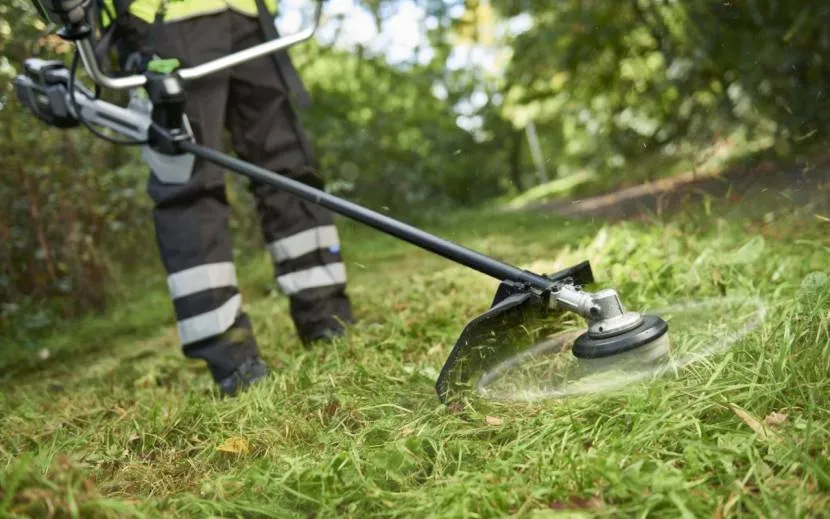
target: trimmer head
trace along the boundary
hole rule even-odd
[[[639,391],[644,385],[663,380],[676,380],[683,369],[740,344],[743,338],[763,324],[767,309],[763,299],[742,294],[737,296],[675,301],[671,305],[648,309],[645,313],[659,316],[669,322],[671,330],[656,339],[633,348],[603,357],[581,358],[574,354],[575,343],[582,336],[581,342],[588,339],[583,323],[569,320],[566,330],[547,336],[529,348],[498,362],[479,377],[475,385],[475,397],[502,402],[533,402],[599,395],[617,396]],[[660,320],[643,316],[644,320],[651,321],[661,328]],[[637,335],[636,331],[622,338]]]
[[[578,337],[574,343],[572,351],[574,356],[581,360],[586,367],[602,368],[613,367],[625,367],[631,363],[648,365],[667,356],[670,348],[668,337],[668,323],[656,315],[643,315],[625,310],[616,292],[610,288],[591,295],[594,305],[589,311],[589,329]]]
[[[588,375],[611,371],[628,372],[650,371],[654,368],[662,365],[668,360],[671,349],[671,342],[668,333],[664,333],[657,338],[641,344],[635,347],[602,357],[579,357],[574,350],[573,355],[579,362],[583,375]]]
[[[571,350],[573,356],[578,359],[583,375],[594,374],[602,370],[634,370],[647,369],[668,358],[670,347],[668,336],[668,323],[656,315],[641,315],[635,312],[629,312],[624,308],[616,291],[612,289],[606,289],[593,293],[583,292],[567,286],[554,289],[554,296],[559,303],[583,316],[589,322],[588,330],[576,339]]]
[[[640,319],[640,323],[634,328],[611,336],[594,336],[589,330],[578,337],[573,346],[573,354],[577,357],[583,359],[594,359],[614,356],[649,345],[661,339],[668,331],[668,324],[658,316],[652,315],[645,315]]]

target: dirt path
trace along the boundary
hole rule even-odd
[[[664,216],[683,209],[687,209],[702,205],[706,197],[743,203],[763,198],[768,201],[775,196],[783,197],[781,202],[802,206],[809,204],[826,216],[830,216],[830,154],[815,159],[809,164],[792,164],[784,166],[770,162],[760,162],[750,166],[734,168],[721,173],[702,176],[690,173],[622,189],[602,195],[582,199],[553,201],[526,207],[526,210],[553,212],[563,216],[599,218],[612,220],[635,219],[656,215]]]

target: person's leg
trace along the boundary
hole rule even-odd
[[[225,392],[234,393],[238,371],[263,371],[255,364],[250,366],[250,359],[258,357],[258,350],[248,317],[243,310],[233,261],[229,222],[230,209],[227,198],[224,174],[221,169],[205,161],[197,160],[191,178],[184,184],[167,183],[152,173],[147,190],[154,203],[153,213],[156,235],[178,324],[178,330],[184,354],[188,357],[205,360],[215,380]],[[165,27],[155,50],[163,57],[178,57],[186,68],[228,54],[231,48],[230,19],[226,13],[179,22]],[[228,74],[211,77],[188,84],[186,112],[198,143],[220,149],[225,119],[229,80]]]
[[[299,336],[305,342],[329,338],[342,332],[344,326],[354,321],[346,290],[347,276],[340,250],[339,236],[331,213],[321,206],[307,202],[263,184],[253,183],[251,189],[255,197],[263,234],[276,269],[276,282],[279,289],[290,298],[291,315]],[[230,81],[229,122],[236,151],[244,160],[322,189],[322,180],[314,173],[314,161],[307,146],[303,146],[302,128],[294,121],[286,91],[271,59],[265,57],[234,68]],[[234,51],[262,42],[258,21],[232,13],[234,28]]]

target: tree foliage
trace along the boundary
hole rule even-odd
[[[31,310],[32,302],[49,300],[55,310],[64,315],[73,315],[85,309],[100,308],[105,304],[104,283],[110,271],[108,266],[112,258],[128,260],[130,245],[117,239],[122,230],[138,225],[146,218],[129,152],[92,139],[80,131],[55,131],[45,127],[20,105],[14,94],[14,78],[25,58],[64,59],[69,47],[57,37],[44,35],[43,26],[31,13],[27,2],[15,0],[0,6],[0,77],[0,154],[4,179],[0,184],[0,315],[5,319],[25,309],[25,320],[34,327],[46,324],[47,311]]]
[[[505,115],[520,126],[532,119],[547,124],[546,136],[562,148],[565,161],[583,165],[592,162],[601,169],[620,169],[646,152],[672,150],[685,139],[701,142],[737,125],[748,132],[760,131],[767,122],[780,136],[792,140],[827,132],[828,120],[822,114],[827,105],[828,57],[830,10],[822,0],[787,1],[767,0],[683,2],[668,0],[624,0],[620,2],[520,0],[492,0],[505,18],[529,11],[535,25],[512,42],[513,54],[505,80]]]

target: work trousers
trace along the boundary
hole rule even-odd
[[[147,188],[154,203],[153,213],[156,235],[178,324],[178,330],[185,356],[206,360],[216,380],[229,376],[244,359],[259,352],[238,288],[229,229],[230,211],[223,170],[197,158],[191,179],[183,184],[166,183],[152,172]],[[188,83],[186,112],[198,143],[221,150],[224,130],[229,130],[234,150],[241,159],[320,188],[324,186],[314,171],[315,162],[289,102],[288,93],[271,58],[267,56],[218,74]],[[347,279],[337,229],[328,210],[257,182],[250,185],[265,241],[275,267],[277,288],[290,298],[290,314],[301,339],[321,329],[336,329],[353,320],[346,288]],[[155,31],[154,51],[163,58],[177,57],[184,67],[198,65],[264,41],[258,20],[231,11],[168,24]]]

